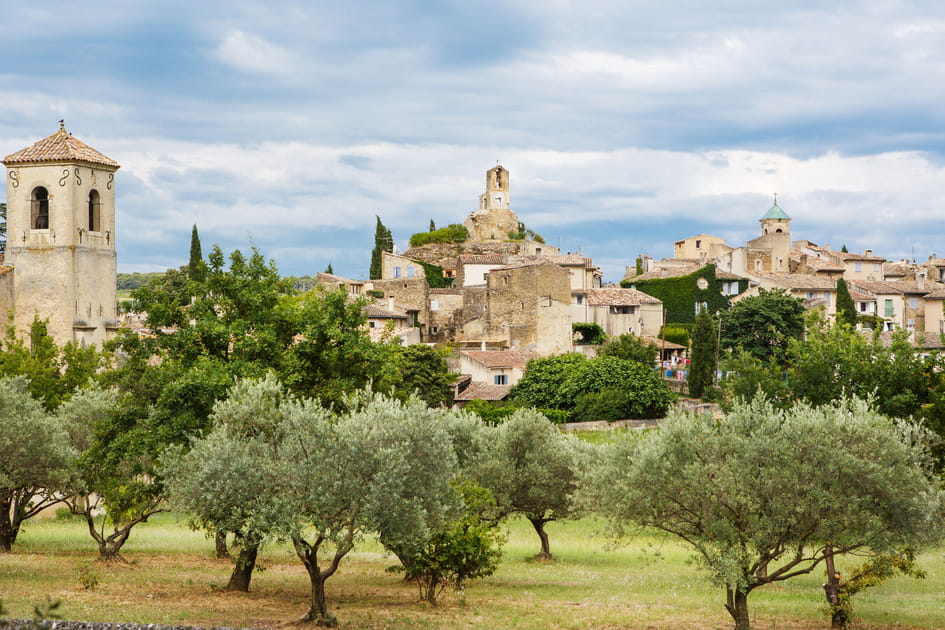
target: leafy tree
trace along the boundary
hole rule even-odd
[[[146,422],[141,417],[141,403],[128,393],[122,394],[109,390],[99,390],[94,397],[75,397],[68,403],[73,406],[72,417],[80,420],[73,425],[78,441],[87,446],[78,456],[75,489],[68,500],[70,511],[85,518],[89,534],[97,544],[101,560],[125,562],[121,550],[135,526],[148,520],[151,516],[164,510],[163,487],[155,466],[158,453],[165,445],[157,443]],[[104,507],[105,518],[95,518]]]
[[[722,314],[721,347],[728,349],[742,348],[762,360],[772,356],[781,361],[790,339],[800,339],[804,332],[804,307],[800,300],[789,295],[783,290],[770,290],[759,289],[759,294],[738,301]]]
[[[312,599],[304,619],[331,627],[337,623],[326,606],[325,583],[337,571],[341,561],[354,547],[358,539],[367,532],[376,532],[386,547],[398,549],[422,547],[462,510],[461,501],[449,483],[456,471],[456,456],[443,419],[448,412],[431,409],[416,399],[403,403],[376,395],[357,404],[349,400],[351,411],[326,423],[321,412],[306,406],[295,418],[295,424],[287,431],[283,459],[291,469],[286,495],[294,498],[289,510],[294,519],[291,536],[296,553],[310,575]]]
[[[369,275],[369,279],[380,279],[382,276],[382,252],[393,252],[393,239],[391,231],[385,227],[377,215],[376,220],[375,241],[371,256],[371,261]]]
[[[842,277],[838,279],[836,288],[837,292],[837,299],[836,308],[837,320],[845,323],[855,330],[857,322],[857,314],[855,304],[845,281]]]
[[[568,377],[578,368],[586,363],[587,359],[584,355],[576,353],[570,353],[561,355],[536,359],[528,361],[524,375],[510,391],[510,399],[521,405],[539,408],[559,408],[562,402],[559,397],[559,390]]]
[[[452,402],[452,383],[455,376],[450,373],[444,354],[430,346],[422,344],[414,344],[399,350],[397,358],[398,373],[400,378],[397,389],[408,395],[415,395],[431,406],[449,406]]]
[[[650,342],[630,333],[626,333],[607,340],[600,349],[599,356],[613,356],[625,360],[638,362],[648,367],[652,367],[659,354],[659,347]]]
[[[46,412],[41,403],[30,395],[26,376],[0,378],[0,552],[11,551],[23,522],[62,500],[55,494],[64,489],[70,477],[75,451],[70,442],[68,431],[60,416]]]
[[[290,399],[273,375],[260,380],[243,380],[234,385],[228,398],[216,403],[211,418],[214,427],[208,434],[193,441],[188,451],[181,445],[164,453],[161,466],[172,507],[191,514],[191,526],[213,533],[233,531],[239,550],[226,590],[248,591],[259,548],[279,532],[281,503],[273,500],[273,493],[284,486],[282,479],[286,473],[278,458],[287,415],[296,411],[297,404]]]
[[[713,377],[716,370],[718,359],[718,340],[715,319],[704,308],[697,317],[693,332],[691,364],[688,375],[688,383],[689,393],[692,397],[700,398],[710,391],[713,385]]]
[[[738,630],[749,630],[748,598],[753,589],[813,571],[830,554],[838,555],[868,549],[879,553],[909,545],[916,548],[939,541],[942,535],[943,490],[930,465],[927,431],[907,423],[894,424],[858,400],[836,401],[815,409],[803,404],[786,411],[776,410],[762,397],[738,403],[723,422],[706,415],[674,414],[644,439],[623,439],[604,453],[586,478],[584,502],[611,521],[618,532],[629,523],[658,528],[691,544],[702,567],[726,590],[726,606]]]
[[[47,410],[54,410],[78,388],[87,384],[102,364],[102,355],[92,346],[82,347],[72,341],[59,348],[48,333],[46,321],[35,317],[31,324],[28,339],[18,336],[11,322],[7,327],[0,354],[0,377],[22,375],[27,377],[30,394],[42,403]]]
[[[602,419],[589,417],[582,410],[586,408],[589,400],[603,401],[611,410],[612,419],[629,418],[651,418],[664,416],[675,397],[656,371],[637,362],[627,361],[611,356],[602,356],[588,361],[578,369],[571,372],[560,387],[557,396],[558,408],[574,409],[573,417],[581,420]]]
[[[460,484],[458,489],[465,507],[462,515],[439,528],[423,543],[409,548],[394,550],[403,564],[391,570],[405,573],[405,578],[416,582],[419,588],[421,600],[436,606],[438,596],[446,587],[461,590],[467,580],[493,575],[501,557],[501,546],[505,540],[493,520],[488,515],[495,510],[494,500],[487,489],[466,482]]]
[[[345,394],[371,385],[376,392],[389,392],[396,377],[391,368],[396,347],[393,343],[382,344],[371,341],[364,327],[366,320],[363,310],[365,302],[360,299],[351,301],[343,289],[327,291],[317,286],[313,291],[283,299],[280,308],[288,330],[294,332],[293,342],[281,348],[277,371],[283,383],[293,392],[301,396],[318,398],[327,404],[342,404]]]
[[[549,522],[571,517],[574,513],[570,496],[577,488],[578,460],[577,445],[570,435],[563,434],[540,413],[533,410],[519,410],[492,431],[478,476],[478,482],[491,490],[502,514],[520,513],[524,515],[533,526],[540,540],[539,559],[552,559],[545,525]]]
[[[196,224],[192,230],[189,260],[187,268],[188,272],[188,276],[192,281],[199,282],[205,278],[206,272],[206,264],[203,259],[201,245]]]
[[[901,550],[881,554],[869,553],[869,559],[851,570],[848,578],[842,580],[840,572],[836,568],[833,554],[828,550],[825,554],[827,581],[823,586],[831,618],[831,627],[837,629],[847,629],[853,620],[853,596],[864,590],[878,585],[899,574],[920,579],[925,578],[925,573],[917,568],[915,550],[908,547]]]

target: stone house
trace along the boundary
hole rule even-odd
[[[385,305],[372,302],[366,305],[363,312],[367,320],[368,333],[372,341],[378,342],[397,338],[403,346],[421,343],[420,329],[415,324],[415,318],[405,311],[394,306],[392,302]]]
[[[425,277],[425,268],[418,262],[405,256],[385,251],[381,251],[381,279],[420,278]]]
[[[485,285],[466,287],[463,291],[462,340],[467,343],[496,345],[514,350],[526,350],[541,356],[557,354],[569,351],[571,346],[571,304],[570,275],[567,270],[553,263],[547,261],[492,270],[487,276]]]
[[[705,263],[720,256],[724,255],[734,249],[726,244],[724,239],[706,234],[700,234],[678,241],[674,242],[674,259],[681,259],[699,261]]]
[[[118,163],[72,136],[61,121],[59,131],[26,148],[6,156],[3,161],[7,171],[7,240],[4,264],[0,273],[0,310],[13,312],[14,327],[21,332],[27,331],[35,316],[48,320],[48,331],[57,343],[100,344],[114,335],[119,327],[116,293],[115,173],[120,167]]]
[[[639,336],[658,336],[663,322],[663,305],[660,300],[635,289],[627,288],[593,288],[578,291],[572,290],[572,322],[586,322],[599,324],[607,335],[611,337],[629,333]]]
[[[507,350],[499,351],[465,350],[460,352],[460,373],[470,375],[473,383],[483,383],[491,385],[514,386],[521,378],[524,373],[528,357],[521,353]]]

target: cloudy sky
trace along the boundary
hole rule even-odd
[[[0,75],[0,154],[6,155],[56,131],[61,117],[71,133],[117,161],[119,271],[152,271],[186,263],[191,225],[198,224],[205,251],[215,242],[227,250],[255,245],[287,275],[314,274],[331,264],[337,274],[366,278],[376,215],[391,229],[401,249],[413,232],[464,220],[485,188],[485,170],[499,162],[511,171],[511,208],[550,243],[591,256],[614,282],[639,253],[670,257],[673,241],[699,233],[715,234],[738,246],[754,236],[775,192],[792,221],[793,236],[856,251],[870,248],[890,259],[945,255],[945,8],[941,0],[760,2],[745,0],[596,1],[526,0],[500,2],[412,0],[263,2],[104,0],[81,3],[46,0],[5,5],[0,30],[6,57]]]

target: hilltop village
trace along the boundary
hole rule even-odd
[[[458,397],[500,398],[518,381],[529,358],[586,350],[576,329],[585,323],[598,324],[609,337],[630,333],[660,345],[664,359],[684,353],[685,348],[658,338],[665,324],[692,324],[702,308],[715,312],[738,300],[758,294],[760,289],[782,290],[802,300],[807,309],[822,307],[829,318],[836,315],[837,280],[844,277],[861,320],[887,331],[902,328],[911,332],[914,343],[928,349],[942,347],[941,332],[945,331],[945,259],[932,255],[923,262],[889,261],[871,251],[851,253],[804,240],[792,240],[791,218],[776,202],[759,217],[759,236],[738,247],[712,235],[700,234],[674,242],[674,257],[660,260],[639,256],[618,286],[602,286],[602,273],[589,256],[560,251],[526,230],[510,207],[510,172],[500,165],[486,171],[485,191],[479,196],[479,207],[464,219],[468,237],[461,243],[427,243],[399,253],[383,251],[379,279],[363,281],[319,273],[318,283],[331,287],[344,286],[352,296],[373,295],[377,301],[368,308],[369,325],[376,336],[391,329],[407,343],[452,343],[461,349],[461,373],[472,376],[472,389]],[[431,283],[431,271],[439,276]]]
[[[658,260],[639,255],[618,286],[603,286],[601,270],[584,254],[560,251],[523,225],[511,207],[511,173],[499,164],[486,171],[484,191],[462,225],[462,238],[422,243],[399,253],[391,246],[381,251],[378,277],[364,280],[319,273],[316,282],[327,288],[343,287],[351,296],[369,298],[365,313],[372,338],[397,336],[404,345],[450,343],[461,350],[459,371],[469,377],[457,393],[457,399],[502,399],[522,375],[528,359],[576,351],[594,352],[581,344],[581,324],[596,324],[610,337],[628,333],[656,342],[665,324],[691,324],[702,308],[714,312],[763,289],[782,289],[804,301],[806,308],[823,307],[830,318],[836,314],[837,280],[844,277],[861,319],[884,330],[907,329],[916,344],[928,349],[940,347],[945,324],[945,259],[932,255],[922,262],[890,261],[872,251],[852,253],[792,237],[791,217],[776,202],[760,216],[758,237],[736,247],[713,235],[699,234],[674,242],[674,257]],[[3,158],[7,170],[8,242],[0,270],[0,311],[13,311],[15,328],[25,331],[36,314],[49,319],[49,332],[57,342],[102,343],[124,325],[142,320],[121,321],[115,304],[116,250],[114,186],[118,163],[72,136],[63,125],[54,134]],[[683,354],[686,348],[660,339],[663,360]]]

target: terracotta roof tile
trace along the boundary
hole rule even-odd
[[[369,304],[364,307],[363,311],[366,317],[370,318],[387,319],[407,319],[408,317],[406,313],[402,311],[389,309],[377,304]]]
[[[461,402],[479,399],[484,400],[504,400],[508,395],[510,390],[510,386],[504,385],[494,385],[476,382],[473,382],[464,390],[455,396],[453,400]]]
[[[836,280],[834,279],[814,274],[758,274],[764,279],[777,287],[792,289],[836,290]]]
[[[636,289],[612,288],[594,288],[586,290],[587,300],[587,304],[591,306],[634,306],[642,304],[661,304],[660,300]]]
[[[527,362],[527,358],[521,354],[513,351],[499,351],[467,350],[460,353],[478,362],[487,367],[493,368],[510,367],[517,367],[524,370]]]
[[[7,165],[43,162],[81,162],[119,168],[119,164],[71,135],[62,128],[54,134],[37,142],[30,146],[5,157],[3,163]]]
[[[493,264],[504,265],[507,261],[507,256],[500,254],[461,254],[458,258],[459,264]]]

